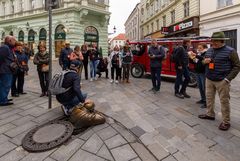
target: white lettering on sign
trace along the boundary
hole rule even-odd
[[[177,31],[185,29],[193,26],[193,21],[188,21],[190,22],[183,23],[177,24],[179,25],[174,26],[174,32]]]

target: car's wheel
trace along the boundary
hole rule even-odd
[[[131,71],[131,75],[135,78],[141,78],[143,76],[144,72],[144,71],[143,67],[139,64],[134,64],[133,66],[132,64]]]
[[[197,78],[195,73],[193,72],[188,73],[190,74],[190,80],[188,86],[191,87],[197,87]]]

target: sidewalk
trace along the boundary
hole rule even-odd
[[[87,93],[94,101],[97,109],[110,117],[105,125],[89,129],[85,134],[74,137],[67,143],[61,147],[44,153],[31,154],[26,152],[19,146],[21,139],[25,134],[27,130],[48,120],[56,118],[62,115],[60,108],[55,108],[51,110],[47,110],[47,98],[39,98],[37,93],[32,93],[17,99],[14,106],[0,109],[0,160],[6,161],[11,160],[43,160],[47,159],[48,161],[57,160],[108,160],[140,160],[149,161],[153,160],[172,161],[239,161],[240,155],[240,111],[239,107],[240,101],[239,77],[232,82],[231,93],[231,123],[232,127],[226,132],[218,130],[218,126],[221,120],[220,106],[218,96],[216,98],[216,121],[209,121],[198,119],[197,115],[206,111],[195,103],[199,98],[199,91],[195,88],[188,88],[188,93],[192,96],[191,99],[178,99],[173,94],[173,83],[163,81],[160,93],[154,94],[148,91],[151,87],[151,80],[147,79],[131,79],[131,84],[111,84],[104,78],[91,82],[83,80],[83,91]],[[33,74],[37,74],[33,68],[26,83],[27,89],[35,92],[39,92],[38,78]],[[105,151],[104,156],[99,154],[101,151]],[[59,106],[55,102],[54,107]],[[113,148],[109,143],[114,144]],[[55,70],[58,70],[56,65]],[[121,124],[116,123],[115,120]]]

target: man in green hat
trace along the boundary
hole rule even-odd
[[[207,66],[206,73],[206,92],[207,110],[206,114],[199,115],[199,118],[202,119],[215,120],[214,103],[215,105],[215,95],[217,91],[220,98],[222,116],[223,120],[219,127],[220,130],[228,130],[230,127],[230,85],[231,81],[236,77],[240,70],[240,63],[238,55],[235,49],[225,45],[225,40],[228,40],[223,32],[214,32],[211,38],[211,48],[207,52],[205,56],[204,62]]]

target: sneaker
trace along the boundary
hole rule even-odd
[[[61,108],[64,114],[64,115],[68,116],[69,115],[67,107],[66,109],[65,106],[61,105]]]
[[[110,80],[110,83],[113,83],[113,80]]]
[[[184,99],[184,96],[180,93],[176,93],[175,96],[179,98]]]
[[[117,84],[120,82],[117,80],[114,82]]]
[[[93,80],[91,77],[90,81],[92,82]]]
[[[186,98],[190,98],[192,97],[185,92],[183,92],[182,95]]]
[[[97,77],[95,77],[94,80],[97,80]]]
[[[200,100],[195,103],[197,104],[202,104],[206,103],[206,101]]]
[[[199,107],[201,108],[207,108],[206,104],[204,104]]]
[[[155,88],[154,87],[149,90],[150,91],[155,91]]]

